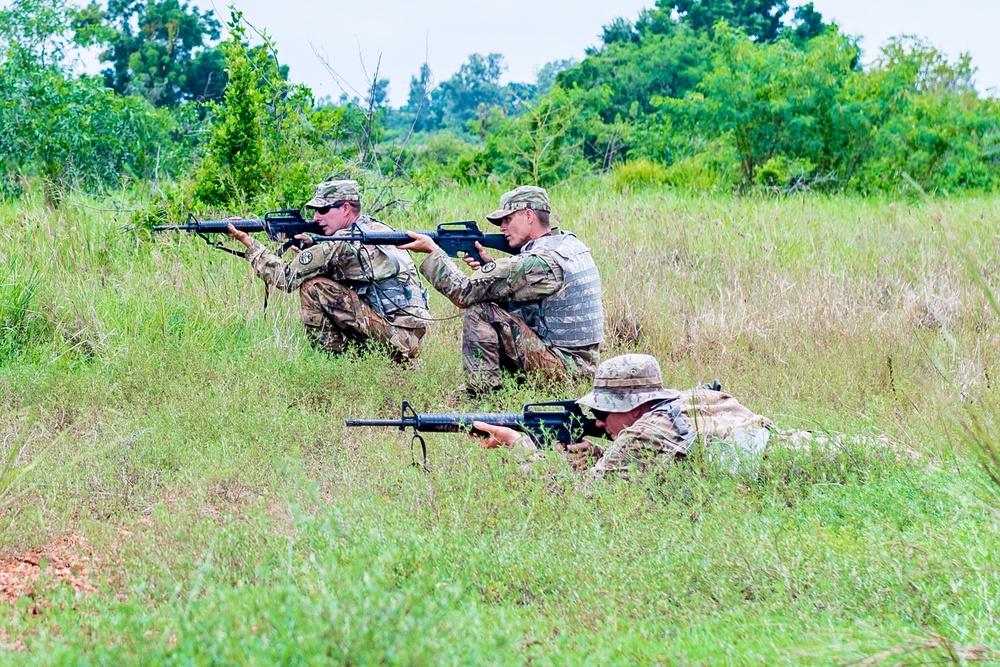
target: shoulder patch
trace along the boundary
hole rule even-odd
[[[493,271],[496,267],[496,262],[488,262],[479,269],[483,273],[489,273]]]
[[[298,257],[299,263],[303,265],[307,265],[311,263],[313,259],[313,254],[309,251],[301,251]]]

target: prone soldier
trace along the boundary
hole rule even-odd
[[[303,234],[295,236],[304,245],[295,258],[287,263],[253,238],[229,225],[229,235],[246,246],[246,257],[257,274],[268,286],[287,292],[300,291],[302,322],[313,346],[334,354],[342,353],[350,343],[362,344],[370,340],[385,346],[391,358],[398,361],[415,357],[420,353],[429,317],[425,292],[419,284],[415,265],[407,252],[391,246],[369,246],[341,241],[326,241],[315,244],[310,236]],[[319,183],[314,197],[305,204],[325,233],[330,235],[354,225],[371,232],[393,231],[391,227],[362,213],[358,182],[351,180],[337,180]]]
[[[591,378],[599,361],[599,346],[603,339],[603,316],[600,279],[589,249],[573,234],[551,227],[548,193],[541,187],[523,186],[502,195],[499,208],[485,217],[499,227],[511,247],[520,251],[516,256],[494,260],[477,243],[477,248],[486,263],[482,265],[466,257],[466,261],[475,271],[467,277],[435,242],[427,236],[410,232],[413,242],[399,247],[427,255],[419,269],[431,284],[458,307],[466,309],[463,321],[462,354],[465,391],[471,395],[492,391],[502,384],[502,369],[537,373],[557,379]]]
[[[698,441],[711,443],[715,451],[709,449],[709,456],[717,456],[729,469],[752,469],[759,460],[774,429],[773,423],[764,416],[754,413],[725,392],[703,387],[681,392],[663,387],[659,364],[654,357],[642,354],[625,354],[605,361],[597,368],[592,391],[575,402],[593,412],[597,427],[604,429],[612,441],[606,448],[587,440],[576,443],[557,443],[556,448],[565,455],[572,467],[596,479],[611,473],[621,474],[644,468],[654,460],[667,461],[685,458]],[[480,443],[484,448],[509,447],[533,451],[538,447],[527,435],[510,428],[477,421],[473,425],[477,431],[490,434]]]

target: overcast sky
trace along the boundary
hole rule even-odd
[[[275,38],[280,60],[290,66],[292,80],[310,85],[317,97],[328,95],[339,99],[341,87],[319,58],[326,60],[351,94],[363,92],[381,57],[379,76],[390,80],[389,98],[394,107],[405,103],[411,78],[426,59],[437,83],[451,76],[471,53],[502,53],[509,68],[503,81],[534,81],[537,70],[548,61],[583,57],[585,48],[598,43],[601,27],[620,15],[634,20],[642,8],[652,6],[656,0],[511,0],[491,2],[444,0],[370,0],[353,2],[312,0],[231,0],[257,29],[265,28]],[[814,6],[829,20],[834,20],[849,34],[862,35],[867,62],[890,36],[910,33],[926,39],[953,59],[966,50],[979,70],[976,80],[980,91],[1000,88],[1000,0],[814,0]],[[222,24],[228,17],[227,0],[194,0],[202,8],[214,7]]]

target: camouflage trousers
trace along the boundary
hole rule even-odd
[[[486,391],[497,388],[502,384],[502,370],[517,371],[540,374],[551,379],[564,380],[574,375],[574,366],[567,363],[559,352],[544,343],[526,323],[494,303],[485,302],[472,305],[466,310],[463,321],[462,358],[466,389],[471,392]]]
[[[420,353],[426,328],[408,328],[392,325],[383,318],[352,289],[329,278],[319,277],[307,281],[300,287],[301,309],[301,319],[313,346],[333,354],[341,354],[350,344],[362,344],[373,341],[386,348],[391,358],[397,361],[415,357]]]

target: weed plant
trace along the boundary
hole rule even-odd
[[[16,332],[0,357],[0,559],[17,557],[70,532],[82,536],[96,593],[77,592],[46,569],[32,596],[0,605],[0,651],[6,664],[722,664],[959,661],[995,656],[998,628],[1000,520],[979,492],[990,484],[958,421],[972,401],[989,401],[999,354],[997,316],[961,258],[968,251],[989,288],[997,289],[1000,206],[995,198],[892,201],[814,195],[783,199],[681,196],[652,187],[624,194],[597,180],[551,190],[557,221],[589,244],[603,273],[608,356],[637,350],[659,357],[669,386],[683,388],[716,378],[742,402],[786,427],[864,435],[830,454],[774,450],[754,479],[727,474],[702,456],[656,469],[642,480],[583,485],[566,464],[551,457],[526,473],[515,456],[480,449],[462,435],[429,437],[429,473],[412,466],[408,437],[391,430],[346,430],[346,416],[393,417],[405,398],[422,411],[517,410],[523,402],[579,396],[585,385],[514,384],[480,404],[458,395],[460,318],[434,324],[421,359],[402,367],[364,350],[335,359],[310,349],[301,331],[296,295],[272,294],[265,315],[262,286],[245,263],[187,236],[151,236],[83,195],[71,195],[57,211],[46,206],[37,187],[0,204],[3,330]],[[496,204],[493,189],[442,188],[418,207],[393,213],[399,227],[429,228],[438,221],[479,218]],[[441,296],[431,294],[434,317],[456,312]]]

